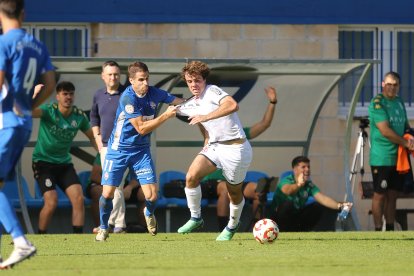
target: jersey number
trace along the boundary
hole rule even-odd
[[[37,64],[37,60],[34,58],[30,58],[29,61],[27,69],[24,77],[23,88],[26,89],[26,94],[29,95],[34,85],[35,78],[36,76]]]

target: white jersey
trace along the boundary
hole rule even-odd
[[[239,139],[244,139],[246,137],[236,111],[226,116],[204,122],[201,123],[209,134],[209,143]],[[181,105],[178,111],[179,115],[189,116],[200,115],[205,115],[217,109],[221,100],[225,97],[229,95],[217,86],[208,84],[199,98],[193,97]]]

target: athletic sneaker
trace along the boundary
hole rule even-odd
[[[109,236],[109,231],[106,229],[99,229],[98,233],[95,238],[95,241],[105,241]]]
[[[204,222],[202,218],[198,219],[195,219],[191,218],[188,222],[178,229],[178,233],[184,234],[192,232],[199,229],[203,227],[204,223]]]
[[[155,236],[157,233],[157,222],[154,214],[153,214],[150,216],[146,216],[146,212],[147,208],[145,207],[143,211],[147,226],[148,232],[153,236]]]
[[[99,232],[100,228],[100,226],[93,228],[92,232],[94,233],[92,234],[97,234]],[[112,233],[114,232],[113,227],[112,228],[110,224],[108,228],[108,233]]]
[[[30,258],[31,257],[35,255],[37,250],[36,250],[35,246],[29,244],[23,247],[18,246],[20,247],[15,246],[15,247],[9,258],[0,264],[0,269],[7,269],[11,268],[18,263]]]
[[[216,241],[230,241],[233,237],[235,233],[236,233],[239,226],[239,223],[235,229],[231,229],[226,226],[220,234],[216,239]]]
[[[117,234],[126,233],[125,229],[121,227],[114,227],[113,232],[115,234]]]

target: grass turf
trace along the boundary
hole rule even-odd
[[[271,245],[262,245],[254,240],[251,233],[237,233],[231,242],[215,242],[217,233],[196,233],[184,235],[172,233],[159,233],[155,238],[147,234],[112,234],[106,242],[95,242],[93,234],[41,235],[28,235],[28,238],[38,247],[38,254],[31,259],[15,266],[11,271],[1,271],[2,275],[118,275],[260,275],[414,275],[414,231],[398,232],[325,232],[303,233],[281,233],[277,241]],[[6,235],[2,239],[2,257],[6,258],[13,248],[10,236]]]

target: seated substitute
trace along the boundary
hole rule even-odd
[[[280,230],[286,232],[298,232],[311,231],[319,220],[324,208],[341,211],[344,206],[349,206],[350,210],[352,207],[352,202],[339,202],[322,193],[318,187],[311,181],[310,177],[311,173],[310,166],[310,160],[304,156],[297,156],[292,161],[293,174],[282,179],[278,185],[272,203],[271,208],[272,212],[271,217],[275,220],[278,225]],[[316,202],[310,204],[306,204],[310,196],[313,196]]]
[[[82,233],[84,222],[84,200],[82,187],[78,176],[72,163],[70,152],[71,145],[79,129],[88,137],[93,146],[97,149],[88,118],[82,110],[73,105],[75,88],[72,82],[62,81],[56,87],[56,103],[45,104],[33,110],[32,114],[34,118],[40,118],[40,124],[37,142],[34,150],[32,159],[33,163],[32,165],[35,178],[43,195],[44,201],[44,205],[40,211],[38,227],[38,233],[43,234],[47,233],[47,228],[58,205],[58,195],[55,186],[59,186],[67,195],[72,205],[72,224],[74,233]]]
[[[103,189],[101,184],[102,172],[101,161],[100,154],[98,153],[93,164],[89,181],[88,185],[86,188],[86,196],[91,199],[91,212],[94,226],[93,233],[98,233],[100,224],[99,207],[99,200]],[[139,225],[146,228],[146,224],[145,219],[143,215],[143,211],[145,207],[145,198],[142,190],[137,180],[135,179],[126,179],[126,183],[123,187],[123,191],[126,203],[136,204],[138,208],[138,221]],[[114,225],[110,225],[110,232],[117,233],[125,233],[126,229]]]

